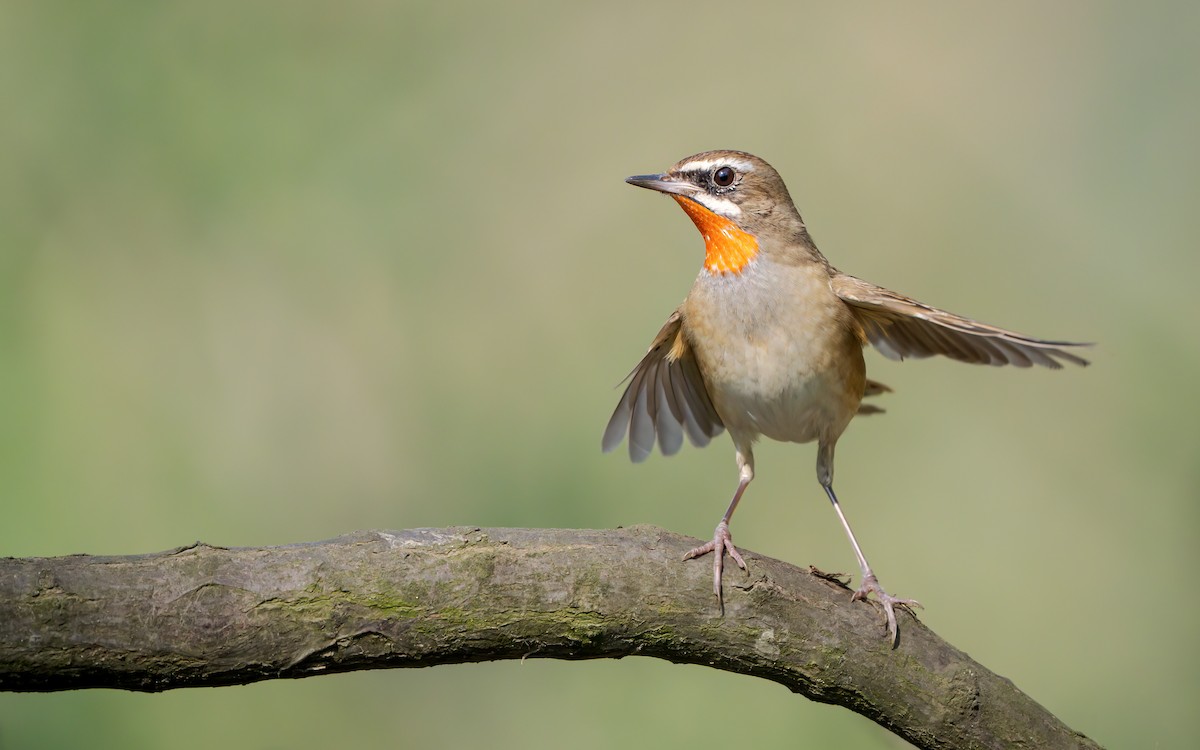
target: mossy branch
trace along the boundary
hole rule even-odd
[[[680,561],[697,541],[648,526],[604,531],[458,528],[363,532],[323,542],[276,547],[227,549],[201,544],[150,555],[115,557],[78,556],[0,560],[0,691],[48,691],[98,687],[153,691],[189,686],[214,686],[369,669],[526,658],[591,659],[643,655],[763,677],[816,701],[847,706],[922,748],[1096,748],[1007,681],[971,660],[908,615],[903,615],[899,647],[890,648],[877,607],[850,599],[849,591],[836,580],[747,552],[750,575],[727,573],[725,615],[719,613],[711,589],[711,565]]]

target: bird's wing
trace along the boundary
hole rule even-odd
[[[684,432],[697,447],[704,446],[723,431],[724,427],[711,401],[692,350],[682,330],[682,319],[679,311],[675,311],[668,319],[654,340],[647,353],[627,378],[628,385],[607,426],[602,441],[602,449],[607,452],[618,446],[629,429],[629,456],[635,462],[643,461],[651,452],[656,439],[663,455],[672,455],[681,448]]]
[[[956,315],[930,306],[848,275],[837,273],[831,279],[832,290],[852,308],[868,339],[885,357],[897,360],[907,357],[922,358],[940,354],[966,363],[1028,367],[1034,364],[1056,369],[1061,367],[1060,361],[1086,366],[1088,361],[1065,349],[1088,345],[1070,342],[1036,339]]]

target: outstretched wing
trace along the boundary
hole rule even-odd
[[[919,358],[942,355],[967,363],[1027,367],[1035,364],[1057,369],[1061,367],[1060,361],[1086,366],[1089,362],[1064,348],[1088,346],[1078,343],[1037,339],[969,319],[930,306],[848,275],[836,273],[831,280],[832,290],[853,309],[869,341],[887,358],[898,360],[908,357]]]
[[[654,340],[647,353],[627,378],[628,385],[607,426],[602,441],[602,449],[607,453],[618,446],[629,430],[629,454],[632,461],[641,462],[651,453],[656,439],[663,455],[672,455],[681,448],[684,432],[695,446],[702,447],[725,429],[712,404],[692,351],[682,331],[681,313],[676,310],[668,319]]]

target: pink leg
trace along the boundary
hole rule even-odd
[[[714,553],[713,570],[714,591],[723,613],[722,575],[724,555],[727,551],[741,570],[748,570],[743,558],[732,542],[732,538],[729,528],[729,522],[743,494],[754,476],[752,455],[748,449],[744,451],[739,449],[737,455],[740,479],[732,500],[722,519],[715,528],[713,538],[710,542],[690,550],[685,554],[684,559],[692,559],[710,553]]]
[[[884,591],[867,561],[853,532],[841,509],[840,505],[830,483],[823,486],[850,540],[860,566],[862,580],[859,588],[852,597],[854,601],[865,600],[871,592],[875,594],[884,611],[889,637],[894,647],[898,642],[898,628],[894,607],[909,609],[913,606],[921,606],[917,600],[897,598]]]

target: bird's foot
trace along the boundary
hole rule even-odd
[[[911,608],[923,606],[917,600],[894,597],[882,589],[873,573],[869,573],[864,576],[859,589],[852,595],[852,601],[866,600],[869,594],[874,593],[886,616],[888,634],[894,648],[898,642],[898,627],[894,608],[898,607],[915,616]]]
[[[742,570],[747,570],[746,564],[740,553],[733,544],[727,521],[722,521],[716,526],[712,541],[688,551],[684,556],[684,560],[696,558],[709,553],[714,553],[713,571],[714,591],[723,610],[723,601],[721,585],[724,553],[728,553]]]

